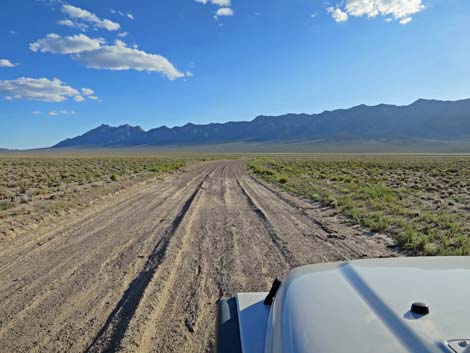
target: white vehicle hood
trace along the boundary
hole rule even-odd
[[[470,345],[470,257],[435,257],[431,258],[400,258],[356,261],[341,263],[305,266],[292,271],[284,281],[276,296],[266,324],[260,329],[265,331],[264,353],[401,353],[405,352],[424,353],[470,353],[465,341]],[[409,311],[413,302],[423,302],[429,306],[430,313],[423,316]]]

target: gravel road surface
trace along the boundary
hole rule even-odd
[[[359,228],[352,227],[341,221],[334,213],[290,196],[255,180],[247,173],[244,161],[216,161],[193,166],[183,173],[171,175],[144,187],[131,189],[73,219],[65,219],[55,225],[13,240],[0,248],[0,351],[5,353],[22,352],[212,352],[214,343],[214,324],[218,299],[240,291],[267,291],[274,277],[286,274],[291,268],[305,264],[366,257],[397,256],[387,246],[387,240],[369,235]]]

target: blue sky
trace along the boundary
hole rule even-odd
[[[464,0],[186,0],[69,0],[16,0],[2,3],[0,15],[0,147],[28,148],[49,146],[67,137],[73,137],[101,124],[119,125],[127,123],[145,128],[237,120],[250,120],[259,114],[276,115],[291,112],[317,113],[327,109],[345,108],[359,104],[408,104],[419,98],[458,99],[470,97],[470,1]]]

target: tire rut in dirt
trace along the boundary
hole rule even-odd
[[[294,267],[311,263],[331,261],[339,261],[353,258],[357,258],[360,254],[350,247],[344,246],[339,242],[334,243],[329,241],[329,233],[326,233],[322,227],[318,226],[317,222],[305,216],[295,208],[277,197],[268,189],[264,189],[257,183],[252,182],[252,179],[245,179],[242,184],[248,194],[252,197],[258,208],[262,210],[269,226],[274,230],[273,234],[276,234],[276,242],[286,250],[282,251],[291,255],[289,263]]]
[[[294,253],[293,255],[286,245],[286,243],[278,234],[273,224],[269,219],[266,213],[252,196],[245,186],[243,186],[239,180],[236,181],[241,191],[246,198],[247,201],[257,216],[259,217],[267,231],[273,243],[279,251],[282,256],[284,260],[289,266],[294,267],[297,263]]]
[[[171,226],[166,235],[159,241],[150,255],[142,271],[132,282],[98,334],[85,352],[113,352],[117,351],[127,328],[138,306],[146,288],[152,279],[154,274],[164,257],[172,237],[180,225],[193,202],[199,192],[204,181],[202,181],[196,188],[196,189],[185,202],[181,210],[171,224]]]

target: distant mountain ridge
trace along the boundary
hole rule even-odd
[[[380,141],[397,140],[403,141],[412,140],[470,140],[470,99],[455,101],[445,101],[420,99],[410,105],[404,106],[381,104],[374,106],[361,105],[350,108],[324,112],[319,114],[287,114],[279,116],[259,116],[251,121],[230,122],[199,125],[189,123],[180,127],[169,128],[164,126],[146,131],[138,126],[123,125],[118,127],[102,125],[80,136],[59,142],[52,148],[102,148],[143,146],[196,145],[205,145],[231,143],[250,143],[302,141],[359,141],[376,140]]]

